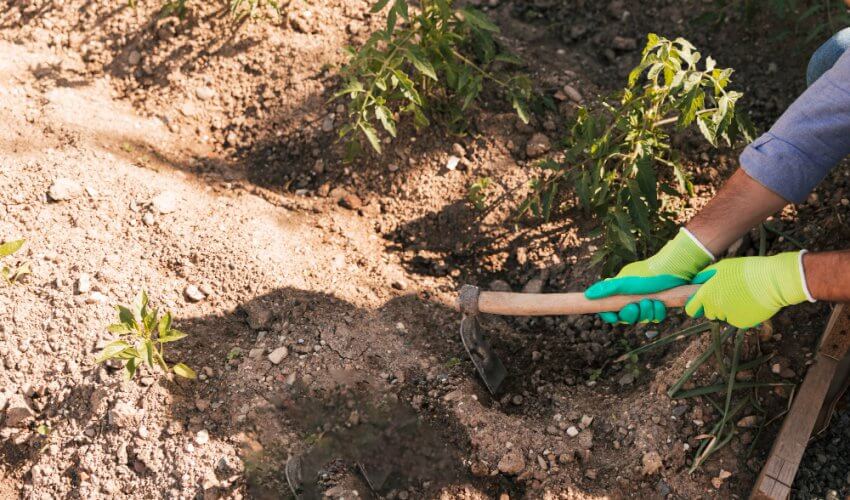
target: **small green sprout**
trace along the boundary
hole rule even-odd
[[[0,274],[10,286],[23,276],[30,273],[29,264],[25,262],[23,263],[19,263],[15,266],[0,265]],[[0,244],[0,258],[4,258],[13,254],[21,248],[25,242],[25,240],[21,239]]]
[[[119,315],[119,322],[108,327],[111,333],[119,335],[118,339],[108,344],[95,359],[98,364],[111,359],[124,360],[124,375],[129,380],[133,378],[140,364],[146,364],[151,368],[158,366],[166,373],[172,371],[183,378],[196,379],[196,373],[184,363],[178,363],[169,367],[164,358],[164,344],[177,341],[188,335],[172,327],[172,317],[169,311],[160,318],[157,310],[148,308],[149,303],[147,294],[143,291],[135,298],[132,308],[116,305]]]

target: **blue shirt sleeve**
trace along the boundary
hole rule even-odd
[[[833,67],[812,84],[783,114],[770,130],[757,139],[744,150],[740,157],[741,166],[750,176],[769,189],[789,201],[797,203],[804,201],[817,184],[828,174],[831,169],[850,153],[850,51],[846,51],[838,60]]]

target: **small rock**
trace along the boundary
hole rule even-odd
[[[495,280],[490,283],[489,288],[491,291],[504,292],[511,292],[512,290],[511,286],[507,282],[503,280]]]
[[[571,85],[567,84],[562,89],[563,93],[572,101],[576,103],[581,103],[583,99],[582,95],[576,88]]]
[[[515,449],[506,453],[499,461],[497,466],[499,471],[507,475],[517,475],[525,469],[525,460],[521,450]]]
[[[159,194],[151,200],[151,204],[155,212],[163,215],[175,212],[178,209],[180,200],[177,194],[173,192],[166,191]]]
[[[5,414],[6,416],[4,425],[7,427],[23,427],[35,416],[35,412],[32,410],[23,396],[19,394],[13,394],[8,398],[7,407]]]
[[[590,429],[585,429],[579,433],[578,438],[579,445],[584,449],[591,449],[593,446],[593,433]]]
[[[129,64],[134,66],[138,64],[141,60],[141,55],[138,51],[134,50],[133,49],[128,56],[128,62]]]
[[[452,152],[458,157],[462,158],[466,156],[466,152],[464,148],[461,144],[457,143],[453,143],[455,144],[452,144]]]
[[[233,131],[229,131],[225,137],[225,141],[226,145],[233,147],[237,146],[238,139],[238,135]]]
[[[536,158],[550,151],[551,147],[551,141],[545,134],[539,133],[535,133],[528,141],[526,145],[526,155],[531,158]]]
[[[90,276],[86,273],[81,273],[78,277],[75,287],[78,294],[83,294],[88,293],[91,289],[91,280]]]
[[[517,394],[512,397],[511,401],[514,405],[518,406],[522,405],[523,399],[522,395]]]
[[[717,477],[711,479],[712,484],[716,489],[720,489],[725,481],[727,479],[732,476],[731,472],[721,469]]]
[[[583,415],[581,418],[580,423],[580,427],[583,429],[590,427],[593,423],[594,417],[587,415]]]
[[[184,292],[185,297],[191,302],[199,302],[204,300],[205,296],[200,290],[197,286],[191,284],[185,287]]]
[[[628,371],[620,377],[619,382],[618,380],[619,385],[623,386],[627,386],[632,384],[634,382],[635,378],[634,374],[630,371]]]
[[[748,428],[753,428],[758,426],[759,420],[758,416],[754,415],[749,415],[751,416],[746,416],[740,419],[737,423],[737,427]]]
[[[142,216],[142,221],[146,226],[150,226],[154,224],[155,220],[155,218],[153,214],[149,212],[147,212]]]
[[[265,330],[270,327],[274,319],[274,315],[272,310],[261,303],[255,303],[248,307],[248,322],[250,327],[255,330]]]
[[[332,132],[334,129],[335,113],[330,113],[325,116],[322,122],[322,131],[327,133],[328,132]]]
[[[140,413],[134,405],[124,401],[118,401],[109,412],[109,419],[112,424],[122,428],[134,428],[140,416]]]
[[[397,279],[392,282],[391,285],[394,289],[401,290],[405,290],[408,286],[406,281],[403,279]]]
[[[283,359],[287,357],[288,353],[288,348],[285,346],[281,346],[271,352],[268,356],[270,362],[275,365],[279,364]]]
[[[350,193],[346,193],[339,199],[339,204],[345,208],[352,210],[356,210],[362,207],[363,203],[361,199],[355,194]]]
[[[196,97],[201,100],[204,101],[208,100],[212,98],[216,95],[216,91],[208,86],[203,86],[196,88],[195,93]]]
[[[539,361],[542,357],[542,353],[538,351],[534,350],[536,351],[532,351],[531,356],[533,362]]]
[[[209,440],[209,435],[207,430],[202,429],[197,432],[194,439],[195,443],[199,445],[203,445],[207,443]]]
[[[612,45],[614,49],[622,51],[629,51],[637,49],[637,43],[636,39],[627,37],[615,36],[612,41]]]
[[[80,196],[83,192],[83,189],[80,184],[73,180],[65,178],[56,178],[49,188],[48,193],[48,198],[52,201],[57,202],[70,200]]]
[[[569,437],[574,437],[578,436],[580,432],[578,428],[575,426],[569,426],[571,427],[567,428],[566,432]]]
[[[543,289],[544,284],[544,280],[540,277],[535,277],[528,281],[523,288],[522,293],[541,293]]]
[[[662,459],[658,453],[654,451],[651,451],[644,454],[642,458],[642,464],[643,466],[642,470],[643,474],[648,476],[656,473],[662,469],[663,465]]]
[[[317,174],[321,174],[325,171],[324,162],[322,159],[317,159],[312,168],[312,171]]]
[[[658,330],[647,330],[645,333],[646,339],[651,340],[658,336],[659,334]]]
[[[451,155],[448,159],[446,164],[446,168],[451,171],[454,171],[457,167],[461,159],[457,156]]]

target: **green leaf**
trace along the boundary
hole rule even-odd
[[[349,95],[353,98],[359,94],[365,92],[365,89],[362,83],[358,80],[349,80],[346,85],[334,94],[333,95],[332,100],[345,95]]]
[[[515,55],[511,53],[501,52],[495,56],[494,60],[496,61],[503,62],[508,64],[521,65],[525,64],[522,59]]]
[[[644,236],[649,236],[652,232],[650,224],[650,216],[647,204],[644,200],[643,192],[636,179],[628,179],[627,183],[630,195],[629,204],[629,210],[633,220],[642,232]]]
[[[363,133],[366,137],[371,146],[379,155],[382,151],[380,141],[375,130],[369,123],[359,122],[359,127]]]
[[[370,10],[371,13],[376,13],[382,10],[389,2],[389,0],[378,0],[373,6]]]
[[[5,257],[10,255],[18,251],[22,247],[26,240],[21,239],[0,244],[0,257]]]
[[[397,131],[395,122],[392,116],[392,112],[384,106],[378,105],[375,109],[375,113],[376,117],[380,122],[385,130],[393,137],[396,137]]]
[[[161,343],[166,343],[173,342],[179,340],[188,336],[189,335],[185,333],[174,329],[172,329],[165,334],[166,335],[161,335],[157,340]]]
[[[144,327],[147,332],[153,332],[157,326],[157,312],[154,308],[154,310],[148,311],[146,315],[143,320]]]
[[[143,290],[134,298],[133,304],[135,311],[135,317],[143,321],[144,325],[144,320],[147,314],[148,297],[145,291]]]
[[[409,20],[407,0],[395,0],[394,4],[393,9],[397,11],[405,21]]]
[[[138,363],[138,358],[134,358],[128,359],[125,365],[123,373],[126,380],[131,380],[134,376],[136,372]]]
[[[146,362],[147,362],[149,366],[153,367],[155,359],[153,341],[147,338],[143,343],[144,351],[144,358]]]
[[[166,312],[160,319],[157,326],[158,335],[161,338],[167,334],[171,329],[172,318],[170,312]]]
[[[134,330],[127,325],[123,323],[116,324],[112,324],[107,327],[107,331],[111,333],[122,335],[133,333]]]
[[[416,106],[412,106],[412,110],[414,117],[414,125],[419,129],[427,128],[430,124],[430,122],[422,111],[420,107]]]
[[[126,307],[119,305],[115,307],[119,312],[119,320],[129,328],[133,329],[137,328],[137,324],[134,315],[132,311]]]
[[[418,71],[436,82],[438,79],[436,72],[433,66],[429,61],[425,59],[416,47],[411,45],[406,52],[407,57]]]
[[[186,365],[182,363],[176,363],[172,368],[176,374],[184,378],[191,379],[196,379],[197,377],[196,373],[191,368]]]
[[[657,192],[657,178],[655,170],[653,167],[651,158],[645,156],[638,159],[637,163],[637,172],[636,179],[641,192],[645,196],[650,209],[657,211],[659,207]]]
[[[681,113],[679,117],[678,123],[680,127],[686,127],[692,123],[696,117],[699,110],[703,109],[704,105],[704,92],[699,86],[695,86],[687,95],[681,107]]]
[[[518,116],[523,123],[528,124],[530,120],[529,110],[526,102],[522,99],[515,95],[512,99],[512,106],[516,112]]]
[[[96,358],[96,363],[101,363],[109,359],[116,357],[120,352],[129,347],[131,347],[129,343],[121,340],[116,340],[106,345]]]
[[[483,13],[477,10],[470,8],[464,8],[459,10],[463,13],[464,19],[470,25],[483,30],[491,32],[500,32],[499,28]]]

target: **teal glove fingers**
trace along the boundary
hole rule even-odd
[[[629,304],[625,306],[617,313],[611,312],[604,312],[599,314],[600,318],[607,323],[614,324],[656,323],[663,321],[666,317],[666,308],[662,301],[648,299],[642,299],[641,301]]]
[[[711,320],[725,321],[738,328],[750,328],[759,324],[776,314],[781,308],[808,300],[813,301],[806,286],[801,260],[802,252],[789,252],[768,257],[750,257],[724,260],[707,268],[692,279],[692,283],[701,285],[697,293],[688,300],[685,307],[686,313],[694,318],[705,317]]]
[[[595,283],[586,290],[585,296],[592,300],[617,295],[645,295],[659,292],[687,284],[703,268],[710,263],[713,257],[689,231],[682,229],[674,239],[669,241],[658,253],[647,259],[626,265],[615,277]],[[600,318],[607,323],[618,323],[633,324],[639,322],[661,322],[667,317],[666,308],[661,301],[648,300],[631,304],[616,312],[600,313]]]
[[[592,300],[607,297],[614,295],[639,295],[655,293],[687,284],[689,280],[673,275],[665,274],[647,277],[631,276],[619,277],[611,278],[595,283],[585,291],[585,296]]]

